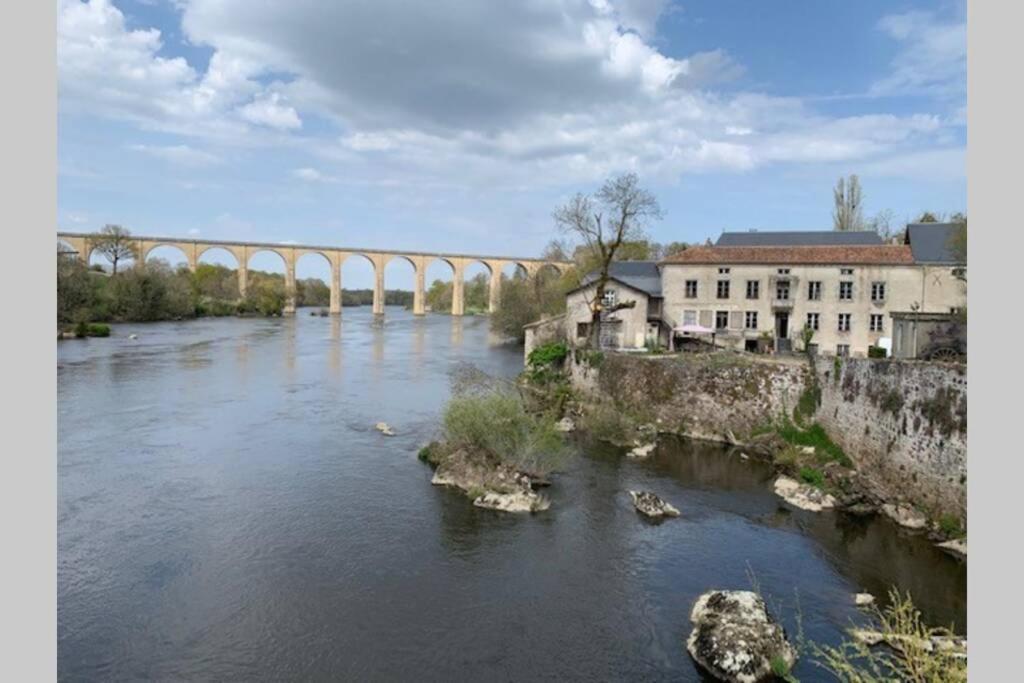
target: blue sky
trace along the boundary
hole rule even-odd
[[[594,190],[608,174],[633,170],[660,200],[666,216],[649,230],[653,239],[697,241],[736,229],[827,229],[831,223],[831,189],[839,175],[858,173],[865,191],[866,215],[890,211],[895,226],[926,209],[947,213],[966,210],[966,20],[964,3],[599,0],[503,2],[252,2],[245,0],[60,0],[58,30],[58,228],[88,232],[112,221],[144,234],[483,253],[535,254],[554,236],[550,211],[574,192]],[[369,269],[355,267],[345,286],[369,286]],[[300,265],[300,276],[320,274],[318,265]],[[389,277],[389,284],[406,285],[407,273]]]

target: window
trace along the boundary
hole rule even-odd
[[[819,330],[820,318],[820,313],[807,313],[807,319],[806,326],[812,330],[817,331]]]
[[[849,301],[853,299],[853,283],[849,281],[844,281],[839,283],[839,300],[844,301]]]
[[[727,268],[719,268],[718,271],[719,274],[729,274],[730,272],[730,268],[725,267]]]
[[[577,323],[577,330],[576,334],[577,338],[585,338],[589,337],[591,323]]]
[[[840,270],[840,274],[843,275],[853,275],[854,271],[850,268],[841,268]]]
[[[869,328],[871,332],[883,332],[883,315],[879,314],[871,314],[870,319]]]
[[[808,281],[808,300],[821,300],[822,285],[821,281]]]
[[[698,294],[698,280],[687,280],[685,283],[685,297],[690,299],[697,298]]]
[[[758,326],[758,313],[755,311],[748,311],[745,313],[744,328],[750,330],[756,330]]]
[[[730,295],[730,280],[719,280],[717,283],[717,299],[728,299]]]
[[[843,332],[849,332],[851,328],[851,313],[840,313],[838,316],[838,331]]]
[[[683,310],[683,325],[697,325],[697,310]]]
[[[602,303],[604,308],[612,307],[616,305],[617,299],[617,293],[615,289],[606,289],[603,296]]]
[[[776,272],[780,275],[789,275],[790,273],[790,269],[788,268],[779,268]]]
[[[722,330],[728,328],[728,311],[717,311],[715,317],[715,328],[718,330]]]
[[[790,284],[788,280],[784,280],[776,283],[776,300],[789,300],[790,296]]]
[[[749,299],[755,299],[755,300],[759,298],[759,284],[760,284],[758,280],[747,280],[746,285],[746,298]]]
[[[951,270],[951,274],[955,277],[963,280],[966,276],[966,268],[962,267],[956,267]]]
[[[836,355],[845,357],[849,355],[849,344],[838,344],[836,348]]]
[[[871,286],[871,300],[874,302],[881,302],[885,300],[886,286],[884,282],[873,282]]]

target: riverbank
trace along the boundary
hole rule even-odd
[[[800,358],[769,359],[746,354],[724,353],[660,355],[572,350],[564,355],[565,387],[549,382],[560,391],[572,390],[575,401],[574,410],[583,427],[605,441],[640,448],[651,441],[650,432],[718,442],[734,448],[746,458],[760,458],[772,464],[784,478],[774,487],[794,505],[838,507],[856,514],[885,514],[908,528],[925,531],[937,542],[963,539],[966,527],[966,385],[962,366],[855,359],[818,359],[813,365]]]

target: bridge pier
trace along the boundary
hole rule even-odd
[[[489,298],[488,307],[489,313],[494,313],[499,305],[500,297],[502,273],[502,268],[500,264],[489,264],[491,269],[491,274],[489,292]]]
[[[451,315],[456,316],[463,316],[465,311],[464,284],[465,263],[461,260],[454,261],[453,285]]]
[[[248,268],[246,260],[238,260],[237,277],[237,282],[240,299],[244,299],[247,295],[248,277]]]
[[[419,316],[425,315],[425,277],[426,263],[424,258],[420,257],[413,261],[415,271],[413,301],[413,314]]]
[[[371,258],[374,266],[375,276],[375,283],[373,295],[373,315],[383,315],[385,302],[385,267],[386,263],[384,259],[375,254]]]
[[[296,311],[295,257],[293,253],[286,260],[285,289],[285,303],[283,313],[285,315],[294,315]]]
[[[330,260],[331,266],[330,301],[329,313],[333,315],[340,315],[342,306],[341,279],[340,269],[341,265],[340,260],[336,257]]]

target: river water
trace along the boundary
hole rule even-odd
[[[588,444],[549,490],[552,510],[528,517],[479,510],[458,493],[429,485],[431,471],[416,459],[416,449],[435,435],[452,368],[465,360],[492,374],[512,377],[521,367],[521,350],[496,344],[484,318],[415,317],[390,307],[384,325],[372,325],[369,309],[346,309],[343,318],[225,319],[115,326],[113,337],[58,344],[58,661],[61,680],[703,680],[684,649],[690,604],[710,588],[749,589],[752,576],[793,635],[800,620],[806,637],[834,644],[857,614],[851,593],[866,589],[882,597],[891,584],[910,591],[929,621],[966,628],[966,566],[885,520],[856,521],[839,514],[788,511],[771,492],[771,472],[711,445],[669,440],[648,461],[628,461],[617,448]],[[652,489],[681,509],[682,517],[656,526],[643,521],[631,507],[628,488]],[[795,672],[804,681],[826,678],[804,658]],[[389,439],[372,429],[378,420],[390,423],[399,434]]]

